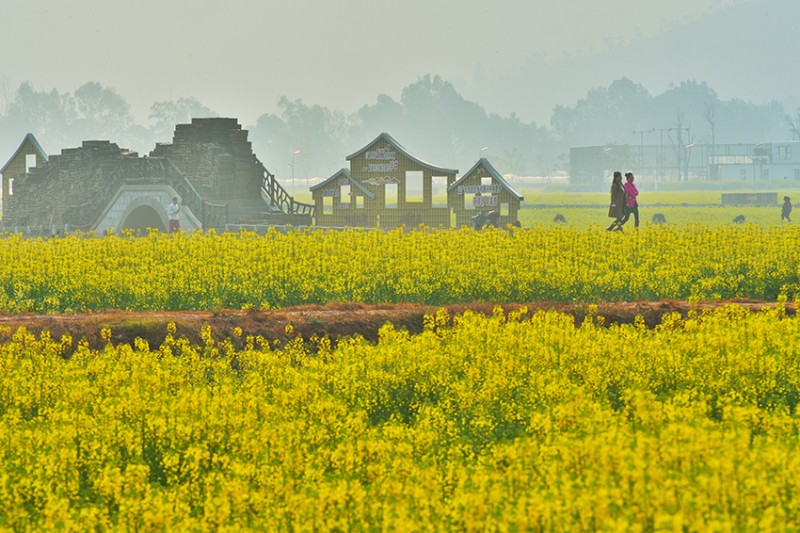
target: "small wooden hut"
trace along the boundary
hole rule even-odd
[[[28,133],[24,138],[20,145],[4,166],[0,170],[0,176],[2,176],[2,201],[4,209],[8,207],[14,192],[14,181],[23,175],[29,172],[31,168],[35,168],[48,161],[48,157],[32,133]]]
[[[333,227],[343,226],[352,227],[377,227],[377,217],[376,194],[354,179],[349,169],[343,168],[327,179],[311,188],[312,196],[315,202],[316,224],[320,226]]]
[[[510,185],[486,158],[481,158],[471,169],[448,187],[448,204],[455,214],[456,226],[471,225],[471,217],[480,211],[499,211],[499,222],[500,226],[504,228],[507,224],[518,225],[520,204],[524,198]]]
[[[404,226],[409,228],[421,225],[450,228],[451,218],[447,197],[448,186],[455,182],[457,170],[435,166],[414,156],[387,133],[381,133],[378,137],[361,149],[347,157],[350,168],[341,170],[326,180],[311,189],[316,209],[316,224],[320,226],[348,226],[377,227],[388,229]]]

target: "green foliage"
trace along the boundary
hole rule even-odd
[[[800,493],[796,490],[800,327],[782,308],[758,313],[732,306],[690,317],[668,316],[655,330],[634,324],[599,328],[597,315],[576,328],[572,317],[553,312],[455,316],[450,327],[445,313],[427,316],[425,331],[415,336],[385,325],[376,344],[345,338],[334,349],[326,339],[296,339],[279,349],[264,339],[248,338],[241,348],[203,328],[201,346],[168,335],[161,346],[151,350],[143,341],[91,350],[67,337],[57,340],[24,331],[0,331],[0,431],[5,441],[0,466],[6,489],[0,492],[0,526],[12,530],[335,530],[559,531],[638,528],[652,522],[654,530],[790,531],[800,526]]]
[[[12,238],[0,239],[0,311],[16,313],[132,309],[139,310],[236,309],[261,307],[266,301],[273,307],[342,301],[371,303],[410,302],[440,305],[478,301],[510,303],[533,301],[587,302],[674,299],[717,299],[744,298],[773,301],[783,294],[793,299],[800,286],[800,250],[795,244],[800,235],[800,225],[760,227],[751,223],[704,225],[672,222],[678,216],[666,209],[667,225],[644,224],[635,232],[629,224],[624,233],[609,232],[596,223],[609,221],[602,210],[562,209],[568,223],[553,223],[555,210],[532,210],[546,217],[532,228],[489,229],[477,232],[468,228],[457,230],[332,231],[314,230],[258,235],[251,233],[193,234],[90,238],[72,235],[52,240]]]

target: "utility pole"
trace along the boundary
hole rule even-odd
[[[676,153],[677,159],[678,177],[680,181],[688,182],[688,168],[689,164],[688,160],[684,161],[685,158],[688,158],[687,144],[691,144],[690,127],[682,127],[679,122],[677,127],[671,129],[677,132],[677,146]],[[682,135],[685,130],[687,137],[685,143]]]
[[[643,171],[644,164],[643,149],[643,137],[645,133],[652,133],[653,129],[648,130],[633,130],[633,134],[640,134],[640,165],[639,174],[640,178],[643,177],[644,172]]]
[[[663,168],[663,150],[664,142],[663,137],[665,131],[671,131],[671,128],[654,128],[650,131],[658,131],[660,134],[660,139],[659,150],[657,156],[657,179],[661,179]]]
[[[290,165],[292,172],[291,171],[292,187],[292,193],[293,197],[296,193],[295,182],[295,160],[297,155],[301,153],[301,149],[295,149],[292,153],[292,161]]]
[[[711,139],[711,148],[710,163],[707,167],[708,179],[712,179],[716,180],[717,177],[716,152],[715,132],[716,122],[715,106],[712,104],[706,106],[705,117],[710,127]]]

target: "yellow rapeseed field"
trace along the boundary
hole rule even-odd
[[[0,312],[249,308],[335,301],[453,303],[480,300],[497,302],[755,298],[778,302],[774,309],[756,313],[734,306],[684,318],[670,314],[653,330],[638,323],[605,327],[595,312],[578,328],[572,317],[552,312],[456,316],[451,323],[443,310],[428,317],[419,336],[384,325],[377,345],[361,339],[296,339],[285,345],[234,330],[231,338],[219,338],[207,327],[198,346],[178,337],[172,323],[161,346],[111,344],[112,332],[104,329],[105,348],[93,350],[84,340],[0,329],[0,530],[62,530],[535,531],[767,531],[800,529],[800,464],[797,407],[800,402],[800,322],[781,305],[797,296],[800,228],[743,226],[737,227],[645,227],[619,235],[598,229],[551,228],[476,231],[321,231],[131,237],[69,237],[45,240],[0,239]]]
[[[355,337],[334,347],[325,339],[276,346],[263,339],[239,336],[218,340],[208,328],[199,347],[169,335],[162,346],[110,344],[97,351],[76,339],[36,337],[23,330],[0,332],[0,528],[11,530],[118,530],[469,531],[771,531],[800,529],[800,491],[797,405],[800,400],[800,321],[785,315],[782,307],[756,314],[731,306],[699,316],[668,316],[658,328],[648,330],[642,324],[600,327],[601,317],[591,316],[577,329],[570,316],[542,311],[527,319],[498,310],[492,317],[465,313],[449,328],[443,311],[427,317],[425,331],[415,337],[386,325],[375,346]]]
[[[277,307],[335,301],[375,303],[386,302],[411,302],[438,305],[470,301],[515,302],[539,301],[586,302],[674,299],[715,300],[739,297],[775,301],[781,293],[793,300],[798,288],[800,227],[650,226],[620,234],[594,228],[579,230],[570,227],[475,231],[468,229],[453,231],[296,231],[285,234],[273,231],[263,237],[252,233],[194,234],[91,238],[75,236],[45,240],[8,237],[0,240],[0,312],[75,312],[107,309],[168,310]]]

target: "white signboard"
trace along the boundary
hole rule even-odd
[[[384,176],[380,177],[372,177],[362,181],[364,183],[377,186],[381,185],[394,184],[398,184],[400,183],[398,179],[394,177],[388,176]]]
[[[390,173],[396,171],[399,166],[397,159],[397,153],[386,148],[378,148],[378,149],[366,152],[365,159],[369,161],[381,161],[374,163],[369,163],[361,169],[368,173]]]
[[[396,160],[396,152],[390,150],[386,148],[379,148],[373,151],[367,151],[365,157],[368,160]]]
[[[387,163],[371,163],[367,165],[362,170],[369,173],[386,173],[396,171],[399,166],[398,161],[394,160]]]
[[[498,204],[498,196],[475,196],[473,199],[473,205],[475,208],[490,207],[496,207]]]
[[[458,187],[457,190],[458,194],[481,194],[485,193],[492,194],[496,194],[500,192],[500,186],[497,184],[492,184],[488,185],[463,185]]]

